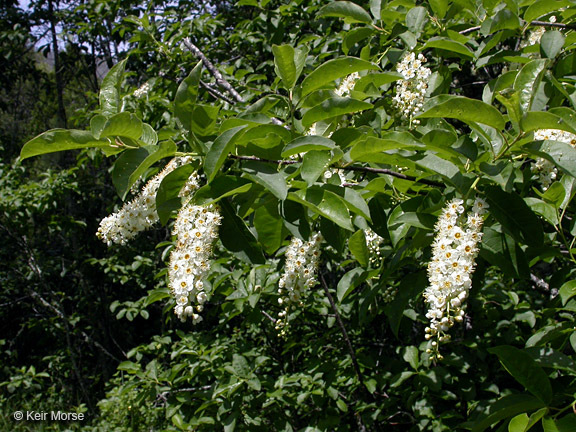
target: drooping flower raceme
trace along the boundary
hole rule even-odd
[[[136,236],[140,232],[149,229],[152,225],[158,221],[158,215],[156,211],[156,194],[161,183],[165,176],[177,168],[190,162],[191,157],[176,157],[169,162],[165,168],[145,185],[140,194],[131,201],[125,204],[119,211],[108,216],[102,220],[96,235],[109,246],[114,243],[123,245]],[[188,181],[189,188],[197,188],[198,186],[196,174],[193,174]]]
[[[207,299],[207,295],[205,291],[204,281],[210,269],[210,260],[214,242],[218,236],[218,227],[222,219],[216,205],[200,206],[186,204],[180,211],[175,223],[173,233],[177,238],[177,245],[170,255],[169,274],[170,290],[176,301],[175,313],[183,322],[189,316],[194,324],[203,320],[199,314],[203,309],[203,305]]]
[[[280,296],[278,300],[279,304],[286,308],[279,313],[279,317],[276,322],[276,329],[280,330],[285,326],[287,315],[290,305],[299,302],[306,289],[313,287],[317,282],[316,278],[320,253],[320,245],[322,241],[322,235],[316,232],[310,240],[305,242],[298,238],[293,238],[287,250],[286,255],[285,271],[278,283]]]
[[[553,163],[543,158],[538,158],[532,166],[532,171],[539,174],[539,180],[544,190],[546,190],[557,177],[558,173],[557,169]],[[565,131],[553,129],[543,129],[535,131],[534,136],[535,140],[551,140],[563,142],[576,147],[576,135]]]
[[[371,229],[365,229],[364,232],[368,249],[370,263],[373,265],[378,265],[380,260],[380,246],[384,239],[379,235]]]
[[[428,82],[432,71],[422,65],[427,61],[423,55],[410,52],[405,55],[402,60],[397,66],[397,71],[402,74],[403,78],[399,80],[396,86],[396,94],[393,99],[394,106],[400,111],[402,118],[411,121],[409,123],[418,124],[420,120],[414,120],[413,117],[418,114],[423,105],[428,86]]]
[[[477,197],[471,211],[463,222],[465,208],[461,199],[454,199],[447,204],[435,226],[436,236],[433,244],[432,259],[428,266],[429,285],[424,292],[424,297],[428,305],[428,311],[426,316],[430,321],[430,325],[426,329],[426,339],[431,341],[432,347],[427,351],[431,354],[431,359],[441,359],[442,357],[438,352],[438,344],[449,340],[450,336],[447,332],[455,322],[463,321],[464,313],[462,306],[468,295],[471,284],[471,277],[475,269],[475,260],[479,250],[478,246],[482,236],[483,215],[488,207],[484,200]]]

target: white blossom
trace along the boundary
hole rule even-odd
[[[543,158],[538,158],[532,166],[532,172],[537,173],[543,190],[546,190],[554,181],[558,175],[557,169],[553,163]],[[553,129],[543,129],[535,131],[534,136],[535,140],[551,140],[563,142],[576,147],[576,135],[565,131]]]
[[[177,244],[170,256],[169,273],[169,284],[171,292],[176,300],[175,313],[183,322],[189,316],[194,324],[203,320],[199,314],[203,309],[203,305],[207,299],[204,281],[210,269],[210,260],[214,242],[218,235],[218,230],[221,220],[218,208],[214,205],[209,205],[205,207],[187,204],[180,210],[174,226],[173,233],[177,238]]]
[[[546,31],[546,28],[543,26],[539,26],[534,29],[529,33],[528,38],[526,42],[522,43],[521,47],[531,46],[540,43],[542,37]],[[554,16],[550,17],[549,22],[554,23],[556,22],[556,18],[557,17]]]
[[[402,60],[397,66],[397,71],[402,74],[403,78],[399,80],[396,86],[396,94],[393,99],[393,104],[399,111],[403,119],[409,120],[411,124],[418,124],[420,120],[414,120],[413,117],[417,115],[423,105],[428,87],[428,82],[432,71],[422,65],[427,61],[423,55],[410,52],[405,55]]]
[[[436,235],[433,243],[432,258],[428,266],[428,274],[429,284],[423,295],[429,307],[426,316],[430,321],[430,325],[426,329],[426,340],[432,339],[432,347],[427,352],[432,354],[431,359],[441,359],[442,357],[438,352],[438,343],[449,340],[450,336],[447,332],[455,322],[463,321],[464,313],[462,307],[471,286],[471,277],[475,268],[475,260],[479,250],[478,246],[482,237],[483,215],[489,206],[483,199],[476,198],[472,208],[472,213],[468,213],[464,222],[464,202],[460,199],[454,199],[447,204],[437,222],[435,227]]]
[[[150,86],[148,82],[146,82],[139,88],[133,92],[133,94],[136,98],[140,98],[146,95],[147,95],[150,90]]]
[[[307,289],[312,287],[317,283],[316,276],[318,267],[322,238],[321,234],[315,233],[310,240],[305,242],[298,238],[293,238],[286,252],[286,257],[285,270],[278,283],[280,296],[277,302],[285,308],[279,313],[279,317],[276,322],[276,329],[281,330],[286,325],[287,315],[290,305],[295,303],[299,305],[303,294]]]
[[[161,183],[165,176],[177,168],[190,162],[191,157],[178,157],[171,160],[163,170],[149,181],[143,188],[140,194],[135,197],[132,201],[126,203],[119,211],[108,216],[102,220],[96,235],[109,246],[114,243],[123,245],[136,236],[140,232],[149,229],[152,225],[158,221],[158,215],[156,211],[156,194]],[[198,186],[196,174],[192,174],[185,187],[190,191],[196,189]]]

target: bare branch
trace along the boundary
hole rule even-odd
[[[332,165],[330,166],[336,169],[340,169],[349,171],[353,171],[373,173],[383,174],[402,179],[412,181],[437,187],[446,187],[442,183],[431,180],[423,179],[419,179],[413,176],[410,176],[387,169],[353,166],[344,166]],[[229,157],[239,160],[249,160],[275,164],[280,165],[289,165],[301,162],[294,160],[273,160],[260,158],[253,156],[249,156],[229,155]],[[354,184],[345,184],[349,186]]]
[[[244,103],[244,100],[241,96],[223,76],[217,69],[214,65],[197,46],[192,43],[188,37],[183,40],[184,45],[198,58],[199,58],[209,71],[215,79],[217,84],[224,89],[238,102]]]
[[[215,97],[223,100],[228,103],[232,105],[234,105],[235,102],[227,97],[223,94],[209,85],[204,82],[205,81],[200,81],[200,83],[211,95]]]

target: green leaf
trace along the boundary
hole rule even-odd
[[[254,228],[256,229],[258,240],[267,254],[273,254],[280,248],[283,238],[283,223],[282,218],[278,210],[278,202],[275,200],[270,200],[264,205],[256,209],[254,213]]]
[[[342,78],[354,72],[358,72],[364,70],[379,70],[378,66],[370,62],[354,57],[340,57],[326,62],[318,67],[305,78],[301,85],[301,96],[303,97],[309,94],[313,91],[317,89],[325,86],[338,78]],[[331,5],[341,2],[336,2]]]
[[[516,77],[513,88],[520,93],[520,106],[523,112],[529,111],[531,107],[546,68],[548,61],[544,59],[535,59],[524,65]]]
[[[238,377],[244,378],[248,377],[250,373],[250,369],[248,365],[246,358],[238,354],[233,354],[233,358],[232,365],[233,369]]]
[[[174,142],[170,140],[161,143],[157,146],[147,146],[136,149],[131,149],[124,152],[115,163],[112,172],[112,180],[119,196],[124,199],[132,186],[145,172],[149,168],[160,159],[174,155],[176,151],[176,146]]]
[[[39,135],[26,143],[21,149],[20,158],[21,161],[30,157],[50,153],[68,150],[87,148],[112,148],[109,140],[97,140],[89,131],[58,129],[53,129]]]
[[[560,419],[554,418],[542,418],[542,424],[544,432],[574,432],[576,429],[576,416],[572,412]]]
[[[236,141],[242,133],[245,126],[240,126],[227,130],[216,139],[208,151],[206,157],[204,165],[204,170],[206,174],[208,183],[210,182],[216,177],[229,154],[234,149]]]
[[[490,207],[489,211],[492,216],[501,223],[504,228],[517,240],[531,246],[538,246],[542,245],[544,237],[541,224],[537,217],[528,206],[525,201],[516,194],[503,191],[500,187],[490,186],[486,190],[486,196]]]
[[[312,135],[313,136],[306,136],[300,137],[294,140],[287,144],[282,152],[281,157],[286,158],[298,154],[307,152],[311,150],[331,150],[335,147],[335,143],[330,139],[324,137]]]
[[[460,42],[454,41],[448,38],[440,37],[433,37],[428,40],[422,49],[435,48],[459,54],[469,59],[474,58],[474,54],[467,46]]]
[[[432,10],[437,16],[440,19],[444,18],[446,14],[448,8],[449,2],[448,0],[429,0],[429,5],[431,6]]]
[[[373,85],[377,89],[382,86],[396,81],[402,78],[401,74],[394,72],[385,72],[383,73],[371,73],[358,79],[355,84],[354,89],[356,91],[364,92],[369,85]]]
[[[366,239],[365,235],[364,230],[361,229],[354,233],[349,239],[348,243],[350,251],[354,257],[360,264],[364,268],[368,267],[369,261],[369,251],[366,243]]]
[[[369,103],[355,99],[344,97],[333,97],[323,101],[322,103],[310,109],[303,116],[302,121],[303,127],[308,127],[314,123],[323,120],[333,117],[357,112],[372,108],[374,106]]]
[[[214,133],[215,131],[220,106],[216,105],[211,105],[197,104],[192,108],[190,130],[194,133],[200,136],[208,136]]]
[[[330,151],[311,150],[304,154],[301,170],[301,177],[306,181],[309,186],[312,186],[316,181],[326,170],[332,158]]]
[[[173,212],[180,209],[181,205],[181,199],[179,196],[180,191],[190,176],[195,171],[195,167],[191,164],[187,164],[177,168],[165,176],[158,189],[156,196],[156,210],[162,225],[165,225]]]
[[[157,144],[159,140],[157,132],[150,125],[146,123],[142,123],[142,134],[138,141],[142,142],[145,145],[155,145]],[[166,137],[163,141],[167,139]]]
[[[340,303],[359,285],[364,281],[365,281],[368,273],[361,268],[354,268],[346,273],[339,281],[337,287],[337,298]]]
[[[193,202],[199,205],[205,205],[217,202],[223,198],[247,192],[252,188],[253,183],[247,179],[233,176],[219,176],[210,183],[202,187],[195,192],[192,198]]]
[[[344,18],[349,22],[357,22],[371,24],[372,20],[369,14],[361,7],[356,4],[349,1],[335,1],[337,2],[329,3],[320,9],[317,15],[319,17],[339,17]]]
[[[560,52],[564,44],[565,40],[565,36],[560,31],[554,30],[549,30],[544,33],[541,38],[540,43],[540,51],[543,56],[550,59],[555,58]]]
[[[572,375],[576,375],[576,362],[568,356],[563,354],[560,352],[548,347],[538,346],[540,347],[533,347],[525,349],[525,352],[531,356],[542,368],[549,368],[553,370],[562,370]]]
[[[103,80],[101,85],[99,97],[100,102],[101,114],[108,118],[121,112],[121,88],[124,76],[125,67],[127,59],[125,59],[111,68]]]
[[[542,408],[545,405],[539,400],[530,395],[524,394],[512,394],[502,398],[495,403],[491,405],[488,415],[484,417],[475,423],[472,428],[472,432],[482,432],[494,424],[504,419],[529,411]]]
[[[576,130],[572,125],[568,123],[561,117],[551,112],[529,111],[524,114],[520,122],[521,129],[525,132],[529,132],[540,129],[557,129],[576,134]]]
[[[146,307],[153,303],[157,302],[166,298],[170,297],[171,295],[168,289],[166,288],[159,288],[161,289],[157,289],[149,291],[145,301],[145,305]]]
[[[559,294],[562,300],[562,304],[565,306],[569,299],[576,295],[576,280],[572,280],[567,282],[562,285],[559,291]]]
[[[555,207],[537,198],[530,197],[523,199],[533,211],[537,214],[541,216],[547,221],[551,224],[555,226],[559,224],[558,215]]]
[[[520,28],[521,24],[519,17],[511,10],[507,8],[502,8],[504,9],[499,10],[492,20],[489,33],[494,33],[500,30],[510,29],[514,30],[515,29]]]
[[[134,140],[139,140],[142,135],[143,127],[142,121],[134,114],[126,112],[123,112],[112,116],[108,119],[101,130],[98,138],[114,137],[117,136],[130,138]]]
[[[291,90],[297,81],[302,71],[308,51],[307,49],[296,49],[289,45],[273,45],[272,49],[274,56],[275,72],[282,80],[286,89]]]
[[[418,6],[410,9],[406,15],[406,25],[408,29],[412,32],[416,34],[420,33],[428,20],[428,11],[423,6]]]
[[[418,299],[422,291],[426,288],[427,282],[426,272],[422,271],[409,273],[403,278],[398,289],[398,293],[393,300],[385,309],[385,313],[388,317],[391,328],[395,336],[398,337],[401,322],[404,312],[407,308],[409,303],[415,299]]]
[[[537,19],[550,12],[557,12],[562,8],[573,4],[570,0],[538,0],[530,5],[526,10],[523,17],[525,21],[530,22]]]
[[[319,187],[314,186],[305,191],[289,192],[287,199],[300,203],[345,229],[353,231],[348,209],[344,201],[341,197],[334,193]]]
[[[439,95],[429,100],[424,104],[423,111],[417,118],[454,118],[464,122],[482,123],[500,130],[504,128],[506,122],[503,116],[496,108],[481,101],[460,96],[446,95]]]
[[[508,431],[511,432],[525,432],[527,426],[529,422],[529,418],[527,414],[526,413],[522,413],[511,419],[509,424],[508,427]]]
[[[241,259],[252,264],[263,264],[265,260],[264,256],[254,236],[246,226],[243,220],[238,217],[228,201],[225,199],[220,202],[223,219],[219,232],[220,239],[225,248],[234,253]]]
[[[547,405],[552,400],[552,387],[547,375],[537,363],[524,351],[511,346],[505,345],[488,349],[490,353],[497,355],[504,368],[521,384],[531,393]]]
[[[280,200],[286,199],[288,192],[285,176],[282,172],[278,172],[276,168],[269,164],[253,161],[248,161],[243,164],[242,169],[246,174],[244,175],[267,189]]]
[[[200,80],[202,69],[202,64],[200,61],[192,70],[188,76],[181,82],[177,90],[174,101],[174,113],[183,126],[187,130],[191,130],[192,120],[194,109],[197,99]]]

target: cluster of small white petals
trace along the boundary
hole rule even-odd
[[[528,38],[526,42],[522,44],[522,47],[535,45],[536,44],[540,43],[541,39],[544,34],[546,30],[546,28],[542,26],[539,26],[532,30],[528,36]],[[556,18],[557,17],[554,16],[550,17],[549,22],[554,23],[556,22]]]
[[[280,331],[280,335],[284,334],[287,321],[288,312],[291,304],[301,304],[301,298],[306,289],[313,287],[317,283],[316,276],[318,267],[322,238],[321,234],[315,233],[310,240],[305,242],[298,238],[293,238],[286,252],[286,260],[284,273],[280,279],[278,284],[279,304],[285,308],[279,313],[276,322],[276,329]]]
[[[203,309],[203,305],[207,299],[207,295],[204,289],[204,281],[210,269],[210,260],[214,242],[218,235],[218,227],[222,221],[218,208],[214,205],[209,205],[205,207],[186,204],[180,211],[175,223],[173,233],[177,238],[177,245],[171,253],[168,273],[170,290],[176,301],[175,313],[183,322],[189,316],[195,325],[203,319],[199,314]]]
[[[381,257],[380,246],[384,239],[376,233],[370,229],[363,230],[364,231],[370,259],[370,263],[373,265],[379,265]]]
[[[109,246],[112,244],[119,244],[123,245],[133,238],[140,232],[149,229],[152,225],[158,221],[158,215],[156,209],[156,194],[161,183],[165,176],[177,168],[190,162],[191,157],[178,157],[171,160],[165,168],[145,185],[140,193],[131,201],[126,203],[119,211],[108,216],[102,220],[96,235]],[[193,186],[195,180],[189,180]]]
[[[462,306],[468,296],[471,285],[471,277],[475,268],[475,260],[479,250],[478,246],[482,237],[483,215],[488,207],[487,202],[477,197],[472,208],[472,212],[468,214],[464,223],[464,202],[460,199],[454,199],[447,204],[435,226],[436,235],[433,245],[433,252],[432,259],[428,266],[428,274],[429,284],[424,293],[424,297],[428,305],[428,311],[426,316],[430,321],[429,327],[426,327],[426,339],[431,340],[431,347],[426,351],[431,355],[431,359],[443,359],[438,350],[439,343],[450,340],[450,335],[446,333],[455,323],[463,320],[464,314]]]
[[[557,169],[553,163],[543,158],[538,158],[532,166],[532,172],[539,174],[539,180],[544,191],[554,182],[558,175]],[[535,140],[551,140],[563,142],[576,147],[576,135],[565,131],[553,129],[543,129],[535,131],[534,136]]]
[[[397,71],[402,74],[403,78],[398,81],[396,87],[396,94],[393,99],[394,106],[400,111],[402,118],[410,121],[411,123],[418,124],[420,120],[414,120],[413,117],[418,114],[423,105],[428,87],[428,82],[432,71],[422,65],[427,61],[423,55],[410,52],[405,55],[402,60],[397,66]]]
[[[356,71],[343,79],[339,87],[335,91],[336,95],[341,97],[349,95],[353,89],[360,76]]]
[[[346,181],[344,170],[340,169],[329,169],[324,172],[323,177],[328,180],[329,179],[333,177],[334,175],[338,175],[341,183],[345,183]]]
[[[150,86],[148,82],[146,82],[139,88],[133,92],[133,94],[136,98],[140,98],[146,95],[147,95],[150,90]]]

